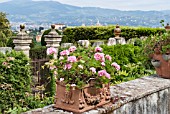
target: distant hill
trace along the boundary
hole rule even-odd
[[[42,1],[22,0],[11,0],[13,1],[3,2],[5,3],[0,3],[0,11],[6,12],[8,15],[9,20],[13,22],[23,22],[44,23],[63,23],[69,25],[80,25],[83,23],[87,25],[95,24],[98,20],[99,20],[101,24],[115,24],[119,23],[120,25],[135,26],[145,26],[156,27],[161,26],[159,22],[163,19],[166,22],[170,22],[170,10],[160,11],[123,11],[111,9],[106,9],[94,7],[78,7],[64,4],[54,1]]]

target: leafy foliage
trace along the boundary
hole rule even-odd
[[[12,34],[12,31],[10,29],[10,24],[7,18],[6,19],[6,14],[2,12],[0,12],[0,47],[5,47],[6,46],[8,41]]]
[[[21,105],[21,106],[25,104],[26,93],[28,92],[29,94],[30,90],[31,76],[30,66],[28,63],[29,61],[27,57],[22,53],[18,53],[14,51],[10,52],[12,53],[8,53],[5,55],[4,56],[1,52],[0,55],[0,68],[1,66],[0,73],[0,97],[1,95],[0,104],[0,108],[2,112],[7,109],[16,107]]]
[[[153,72],[151,70],[147,70],[147,67],[145,66],[149,65],[144,61],[145,59],[145,57],[141,54],[142,48],[138,46],[135,46],[131,44],[127,44],[123,45],[118,45],[110,46],[104,45],[102,46],[103,50],[104,53],[108,53],[113,59],[113,61],[116,61],[121,66],[121,70],[117,73],[114,80],[112,80],[112,83],[120,83],[126,81],[132,80],[143,76],[152,74]]]
[[[170,32],[168,32],[166,33],[153,35],[145,40],[143,44],[144,44],[143,47],[143,54],[148,57],[149,57],[149,55],[154,53],[154,49],[156,48],[160,48],[159,49],[162,53],[166,53],[167,50],[170,50],[170,43],[169,45],[170,41]]]
[[[53,97],[47,97],[44,93],[44,95],[43,99],[40,93],[38,93],[34,96],[31,91],[31,66],[30,66],[28,57],[23,53],[22,52],[18,52],[12,51],[13,52],[8,52],[8,53],[4,55],[5,54],[0,53],[0,97],[1,95],[0,104],[0,113],[10,113],[17,114],[28,110],[31,109],[43,107],[45,106],[53,103],[54,99]]]

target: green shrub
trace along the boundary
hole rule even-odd
[[[120,83],[126,81],[132,80],[146,75],[151,75],[149,74],[154,73],[146,69],[146,64],[142,61],[144,61],[145,57],[141,55],[142,48],[138,46],[135,46],[131,44],[128,44],[124,45],[118,45],[110,46],[104,45],[102,46],[103,50],[103,52],[108,54],[112,57],[113,61],[117,62],[121,67],[121,69],[116,75],[114,80],[116,80],[117,81],[112,81],[112,83]]]
[[[32,60],[35,59],[40,59],[47,58],[46,49],[46,47],[44,46],[35,46],[35,47],[30,49],[30,57]]]
[[[113,61],[114,60],[119,64],[122,66],[123,65],[130,63],[136,63],[142,60],[143,59],[140,55],[141,51],[141,48],[137,46],[134,46],[130,44],[125,44],[127,45],[115,45],[111,46],[103,45],[102,47],[105,53],[107,52],[107,53],[113,57]]]
[[[114,32],[115,26],[103,26],[99,27],[95,26],[90,26],[92,27],[80,27],[70,28],[66,28],[63,33],[64,35],[62,41],[62,43],[69,42],[74,43],[79,40],[97,40],[95,39],[103,40],[107,40],[111,37],[114,37]],[[140,38],[142,36],[148,36],[153,35],[158,33],[162,33],[166,31],[163,29],[158,28],[154,28],[136,27],[123,27],[122,25],[121,30],[121,37],[124,37],[126,41],[127,40],[131,38],[136,38],[136,37]]]
[[[30,88],[32,84],[31,81],[31,67],[29,63],[30,62],[28,58],[24,53],[12,51],[12,52],[9,53],[9,52],[5,55],[1,53],[0,54],[0,97],[1,95],[0,102],[0,113],[9,113],[18,114],[20,113],[31,109],[40,108],[53,103],[54,102],[54,98],[52,97],[47,97],[45,92],[42,97],[39,91],[36,95],[32,94],[31,88]]]
[[[0,104],[0,112],[3,112],[9,109],[9,108],[13,108],[19,106],[23,106],[25,103],[26,93],[30,93],[31,74],[31,67],[28,63],[30,62],[24,53],[12,51],[11,53],[8,53],[5,55],[1,53],[0,54],[0,97],[1,95]]]

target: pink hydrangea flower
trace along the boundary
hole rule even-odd
[[[68,50],[64,50],[60,52],[61,57],[62,56],[69,55],[70,54]]]
[[[102,64],[100,65],[105,66],[105,63],[103,62],[100,63]]]
[[[107,55],[105,56],[107,60],[111,61],[112,59],[110,55]]]
[[[96,73],[96,68],[92,67],[89,69],[93,72],[91,73]]]
[[[110,79],[111,78],[109,73],[106,72],[105,74],[106,78]]]
[[[72,62],[72,63],[77,61],[76,57],[74,56],[69,56],[67,59],[67,61]]]
[[[73,52],[77,49],[76,48],[75,46],[71,46],[69,49],[69,52]]]
[[[115,67],[117,71],[120,70],[120,65],[119,65],[115,62],[114,62],[110,65],[114,67]]]
[[[68,69],[68,70],[72,68],[72,65],[71,64],[67,64],[64,66],[64,70]]]
[[[99,76],[104,76],[109,79],[111,78],[109,73],[106,72],[106,70],[102,70],[98,71],[98,73]]]
[[[95,50],[95,52],[102,52],[102,48],[100,47],[96,47]]]
[[[95,53],[94,56],[95,59],[99,61],[104,62],[105,61],[104,54],[105,53]]]
[[[47,55],[54,54],[58,53],[57,52],[57,50],[53,47],[51,47],[47,49]]]
[[[105,76],[106,72],[106,70],[100,70],[99,72],[98,70],[98,75],[101,76]]]

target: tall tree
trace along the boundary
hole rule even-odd
[[[12,35],[12,32],[10,28],[10,23],[8,19],[6,17],[6,13],[0,12],[0,47],[5,47],[6,46],[9,39]]]

